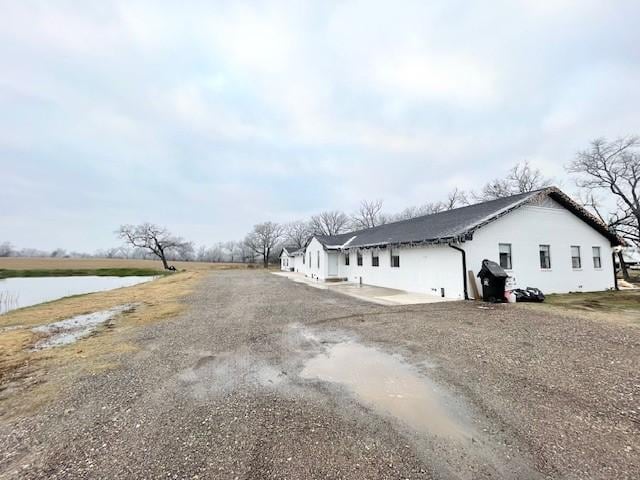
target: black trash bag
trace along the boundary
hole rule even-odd
[[[535,299],[531,301],[539,302],[543,302],[545,299],[545,297],[541,290],[537,288],[533,287],[527,287],[526,290],[529,294],[532,299]]]
[[[516,302],[543,302],[545,298],[544,294],[538,289],[533,287],[528,287],[525,289],[515,289],[511,291],[516,296]]]

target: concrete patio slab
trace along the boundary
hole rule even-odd
[[[304,274],[296,272],[271,272],[275,275],[287,278],[295,282],[305,284],[315,288],[326,290],[330,290],[366,301],[382,305],[405,305],[435,303],[450,301],[456,301],[424,293],[415,293],[394,289],[368,285],[362,285],[351,282],[325,282],[314,279],[308,278]]]
[[[324,290],[328,289],[328,283],[306,277],[305,275],[297,272],[272,272],[273,275],[279,276],[287,278],[292,281],[308,285],[312,287]]]

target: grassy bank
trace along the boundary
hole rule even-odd
[[[66,381],[80,375],[117,367],[112,357],[119,352],[136,350],[136,346],[132,339],[140,326],[178,315],[186,306],[184,299],[195,287],[204,272],[179,272],[148,283],[107,291],[73,296],[9,312],[0,316],[0,419],[7,411],[16,414],[32,409],[45,402],[59,391]],[[104,310],[123,304],[132,304],[136,306],[133,311],[120,315],[116,320],[101,328],[93,335],[74,344],[42,351],[33,351],[32,347],[41,335],[31,330],[35,326],[51,323],[78,315]]]
[[[0,279],[23,277],[55,277],[78,276],[114,276],[118,277],[133,276],[150,276],[165,275],[171,273],[166,271],[143,268],[99,268],[97,269],[28,269],[24,270],[18,269],[0,269]]]
[[[525,308],[549,310],[562,315],[574,316],[578,315],[582,317],[628,325],[640,326],[640,290],[612,290],[608,291],[561,294],[551,294],[547,295],[544,303],[538,304],[518,304]]]
[[[607,312],[626,311],[635,311],[640,312],[640,290],[624,290],[616,291],[613,290],[609,291],[582,293],[558,294],[551,294],[546,297],[546,303],[551,305],[563,307],[576,310]]]

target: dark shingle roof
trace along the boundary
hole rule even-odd
[[[283,246],[281,251],[280,256],[286,251],[289,256],[293,255],[294,253],[295,252],[300,249],[297,245],[286,245],[284,246]]]
[[[475,230],[516,208],[530,202],[541,195],[551,197],[608,238],[614,246],[620,243],[620,238],[608,231],[606,226],[573,200],[554,186],[543,189],[480,203],[447,211],[386,224],[371,228],[332,236],[315,236],[325,247],[340,246],[344,248],[365,247],[400,244],[453,242],[469,240]]]

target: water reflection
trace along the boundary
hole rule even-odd
[[[108,276],[70,276],[68,277],[56,277],[10,278],[0,280],[0,314],[16,309],[58,299],[63,297],[100,291],[105,291],[134,285],[152,280],[157,277],[149,276],[130,276],[126,277]]]

